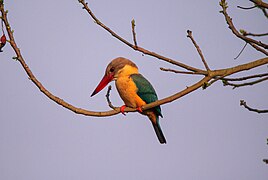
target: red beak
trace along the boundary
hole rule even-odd
[[[105,76],[104,76],[94,91],[91,95],[91,98],[93,96],[102,90],[107,84],[113,80],[114,75],[113,74],[109,74]]]

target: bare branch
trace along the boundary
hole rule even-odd
[[[268,18],[268,14],[266,10],[266,9],[263,8],[262,11],[265,17]]]
[[[126,40],[113,31],[99,20],[93,13],[90,9],[87,3],[83,0],[79,0],[79,4],[80,2],[83,6],[83,10],[84,8],[93,19],[96,23],[108,32],[117,39],[126,45],[133,49],[142,53],[156,58],[178,66],[193,72],[201,72],[205,75],[207,75],[207,72],[203,70],[190,66],[166,57],[157,53],[150,51],[139,46],[140,47],[138,47],[131,43]]]
[[[257,7],[255,4],[254,6],[248,7],[237,6],[237,8],[243,9],[246,10],[252,9]]]
[[[266,3],[261,0],[249,0],[259,7],[265,8],[268,9],[268,4]]]
[[[216,81],[221,80],[227,80],[227,78],[224,78],[232,74],[234,74],[238,72],[242,69],[243,69],[242,71],[253,69],[249,67],[252,66],[254,64],[255,67],[262,66],[264,64],[268,63],[268,57],[262,59],[261,59],[260,59],[249,63],[236,66],[232,68],[230,68],[219,70],[215,70],[210,72],[210,76],[214,78],[213,79],[208,85],[209,86],[216,82]],[[256,74],[255,76],[257,76]]]
[[[268,52],[264,49],[268,49],[268,45],[261,42],[262,41],[257,41],[251,38],[244,36],[241,34],[239,32],[235,27],[232,21],[232,18],[228,15],[227,10],[227,2],[225,0],[221,0],[220,5],[222,7],[222,11],[221,12],[224,16],[229,27],[233,33],[235,35],[239,38],[250,44],[252,47],[268,56]]]
[[[233,89],[240,87],[247,86],[251,86],[267,80],[268,80],[268,77],[266,77],[258,80],[245,83],[238,84],[230,83],[227,81],[223,80],[224,87],[225,86],[233,86]]]
[[[162,104],[169,103],[188,94],[191,92],[196,91],[194,90],[198,89],[203,86],[203,84],[207,83],[207,82],[212,78],[207,76],[205,77],[196,83],[177,93],[173,95],[163,99],[157,101],[144,106],[143,105],[142,110],[145,110],[145,106],[146,106],[146,109],[149,109],[154,107],[158,104],[160,105]]]
[[[62,99],[54,95],[45,88],[37,79],[32,72],[29,67],[26,63],[20,51],[20,49],[17,45],[15,41],[15,39],[12,32],[12,29],[8,21],[6,12],[4,9],[4,5],[0,3],[0,10],[2,14],[2,18],[4,23],[10,40],[10,44],[15,52],[16,54],[16,58],[23,68],[27,74],[30,80],[38,87],[40,91],[46,95],[49,98],[58,104],[78,114],[82,114],[88,116],[111,116],[119,113],[120,109],[113,110],[111,111],[101,112],[97,112],[91,111],[76,107],[66,102]],[[130,110],[128,109],[127,109],[125,110]]]
[[[160,70],[168,72],[179,73],[180,74],[184,74],[199,75],[204,75],[202,73],[196,72],[184,71],[180,71],[172,69],[169,69],[161,67]]]
[[[132,26],[132,32],[134,44],[137,48],[137,44],[136,35],[135,28],[136,24],[135,26],[135,21],[134,18],[131,22]]]
[[[198,52],[205,67],[207,71],[210,71],[210,69],[206,62],[204,57],[200,48],[197,44],[192,35],[192,31],[188,30],[187,31],[187,35],[188,33],[187,37],[189,37],[196,48]]]
[[[230,68],[222,69],[211,71],[211,75],[212,77],[223,76],[225,77],[235,73],[244,71],[249,70],[253,68],[261,66],[268,63],[268,57],[264,57],[266,58],[263,58],[247,63],[236,66]]]
[[[109,85],[108,88],[107,92],[106,97],[109,107],[113,109],[114,110],[116,110],[117,107],[113,106],[109,98],[111,89],[112,89],[111,85]]]
[[[203,87],[204,84],[208,84],[209,81],[214,78],[219,76],[224,77],[235,73],[240,72],[247,70],[266,64],[268,64],[268,57],[260,59],[253,61],[249,63],[243,64],[233,67],[225,69],[211,71],[210,74],[210,76],[206,76],[202,79],[196,83],[177,93],[173,95],[168,97],[149,104],[142,107],[142,110],[144,110],[152,108],[158,105],[163,105],[161,104],[169,103],[182,97],[192,92],[201,87]]]
[[[268,18],[268,15],[266,9],[268,9],[268,4],[264,2],[261,0],[249,0],[255,4],[255,6],[256,6],[261,9],[266,17]]]
[[[266,11],[268,4],[263,2],[260,0],[249,0],[254,3],[254,5],[250,7],[245,7],[237,6],[237,8],[244,9],[244,10],[248,10],[253,9],[258,7],[259,8],[262,10],[266,18],[267,17],[268,19],[268,15]]]
[[[68,103],[62,99],[54,95],[49,91],[39,82],[30,69],[26,63],[16,43],[10,26],[7,18],[7,14],[5,12],[3,4],[1,5],[0,6],[0,12],[1,10],[3,20],[5,24],[8,35],[10,39],[10,44],[15,52],[17,56],[16,58],[23,68],[29,77],[30,80],[37,86],[40,91],[53,101],[62,106],[78,114],[89,116],[103,117],[104,116],[111,116],[120,113],[120,108],[116,108],[113,110],[103,112],[99,112],[91,111],[76,107]],[[206,82],[210,80],[210,78],[206,77],[186,89],[183,90],[169,97],[154,102],[149,104],[144,105],[141,110],[146,110],[154,107],[160,105],[170,102],[171,102],[199,88]],[[124,111],[127,112],[136,112],[137,110],[138,109],[126,107]]]
[[[223,80],[230,81],[242,81],[250,79],[263,77],[268,76],[268,73],[262,73],[264,74],[259,74],[248,76],[237,78],[223,78]]]
[[[268,14],[266,10],[267,8],[264,7],[267,6],[267,3],[265,3],[260,0],[254,0],[258,3],[255,3],[255,5],[250,7],[246,7],[238,6],[236,7],[238,8],[246,10],[248,10],[252,9],[257,8],[257,7],[261,9],[264,15],[264,16],[268,18]],[[256,4],[260,3],[259,4],[259,5]]]
[[[268,113],[268,110],[261,110],[252,108],[248,106],[244,100],[240,100],[240,106],[243,106],[250,111],[260,113]]]
[[[261,34],[253,33],[249,33],[245,31],[243,34],[245,36],[252,36],[257,37],[268,36],[268,33],[259,33]]]
[[[245,48],[248,43],[246,42],[245,44],[237,56],[234,58],[235,60],[241,55]]]
[[[215,70],[210,72],[209,77],[207,71],[206,71],[189,66],[162,56],[156,53],[151,52],[142,48],[138,47],[135,49],[133,44],[129,44],[132,48],[139,51],[152,56],[177,65],[188,70],[193,72],[197,72],[205,76],[204,78],[183,90],[175,94],[165,98],[143,106],[141,110],[146,110],[154,107],[160,105],[171,102],[192,92],[203,86],[209,82],[212,79],[219,76],[223,77],[239,72],[251,69],[268,63],[268,57],[256,60],[249,63],[239,65],[234,67],[223,69]],[[99,112],[91,111],[76,107],[66,102],[62,99],[54,95],[43,86],[34,75],[26,63],[22,55],[20,50],[17,45],[14,38],[12,29],[8,21],[7,13],[4,9],[4,5],[0,3],[0,9],[2,16],[3,21],[6,28],[7,33],[10,40],[10,44],[16,54],[16,59],[21,65],[27,74],[29,78],[36,86],[40,91],[50,99],[60,105],[74,112],[75,113],[84,115],[89,116],[94,116],[98,117],[105,116],[111,116],[120,113],[120,108],[116,108],[113,110],[103,112]],[[87,5],[83,0],[78,1],[83,4],[84,7],[95,21],[98,24],[109,32],[114,36],[124,43],[129,43],[116,34],[103,24],[92,14]],[[138,111],[134,108],[127,107],[124,112],[133,112]]]

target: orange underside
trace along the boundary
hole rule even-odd
[[[129,107],[136,108],[140,107],[146,104],[138,95],[137,92],[137,88],[130,76],[131,74],[138,73],[138,70],[134,67],[133,67],[126,65],[119,73],[117,78],[116,81],[116,87],[122,100],[124,101],[125,105]],[[150,118],[151,122],[152,120],[155,124],[156,122],[156,117],[154,112],[149,110],[146,111],[142,113]]]

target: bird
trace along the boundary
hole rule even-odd
[[[139,73],[137,65],[129,59],[122,57],[118,57],[114,59],[107,65],[104,76],[91,95],[91,97],[100,92],[108,84],[112,81],[115,81],[116,88],[121,98],[126,105],[120,106],[120,110],[124,115],[124,109],[127,107],[136,108],[142,115],[146,115],[150,120],[154,129],[158,139],[161,144],[166,144],[166,140],[160,126],[159,117],[163,117],[161,111],[161,107],[157,106],[147,110],[142,111],[141,106],[157,101],[158,99],[156,92],[151,84],[143,75]]]

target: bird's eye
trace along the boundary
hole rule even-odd
[[[110,72],[114,72],[115,68],[113,66],[110,70]]]

